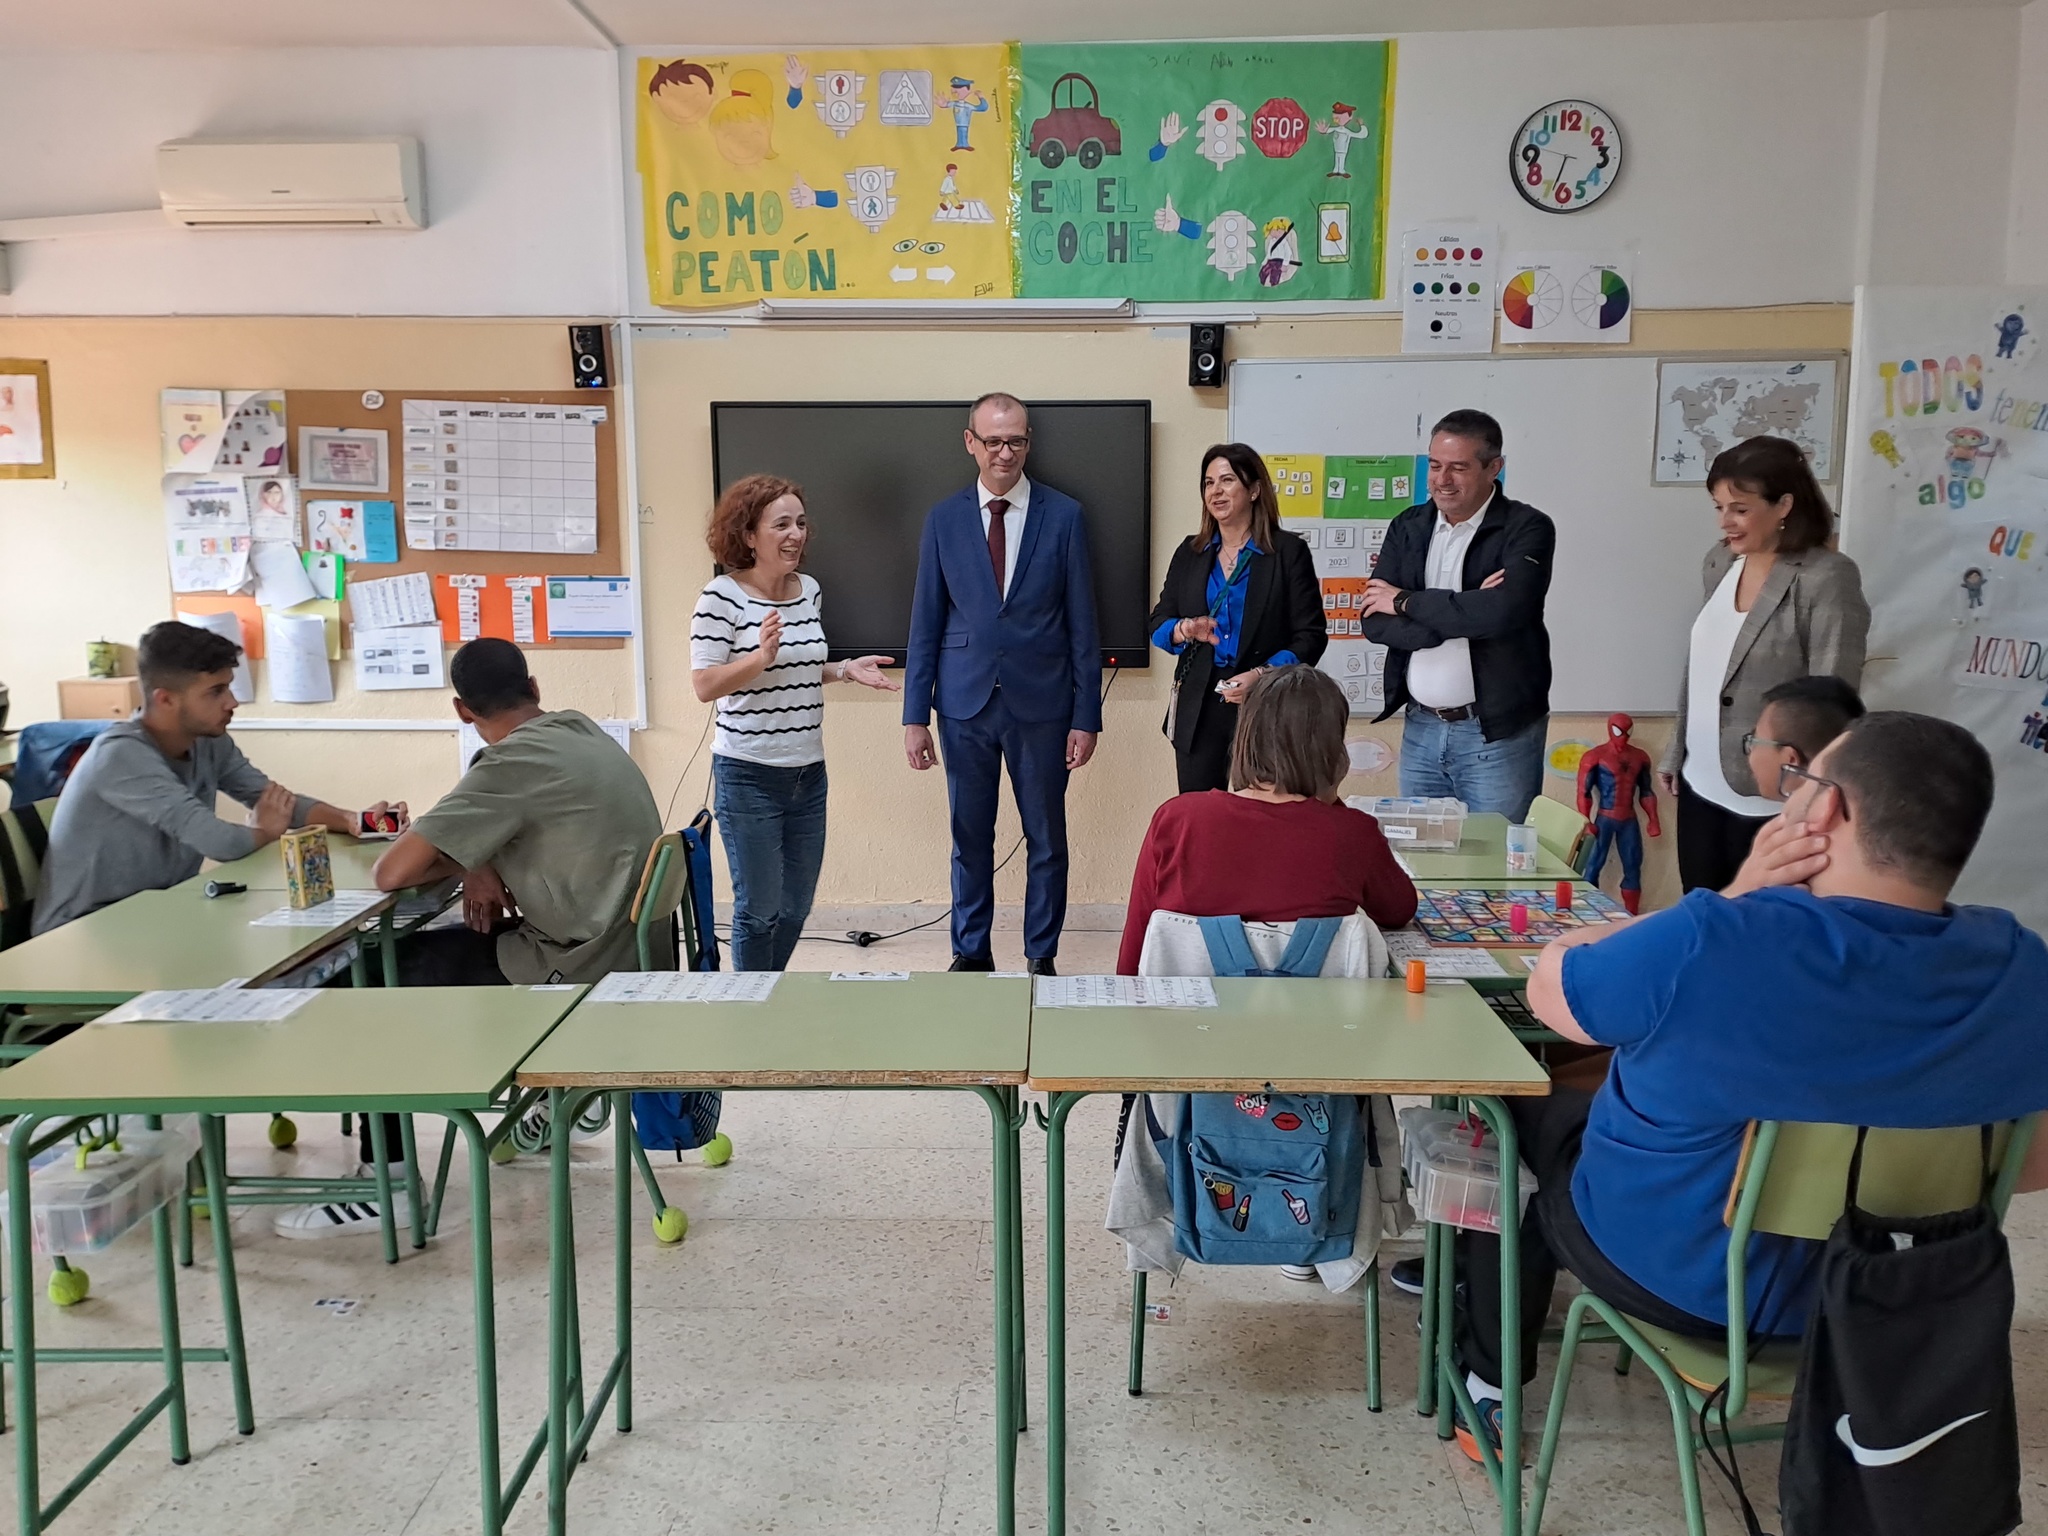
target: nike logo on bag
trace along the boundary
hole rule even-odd
[[[1844,1414],[1837,1420],[1836,1433],[1858,1464],[1867,1467],[1883,1467],[1901,1463],[1917,1455],[1959,1428],[1986,1415],[1988,1410],[1965,1416],[1921,1438],[1902,1446],[1887,1450],[1869,1449],[1857,1444],[1850,1427],[1850,1415]]]

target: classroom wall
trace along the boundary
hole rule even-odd
[[[0,54],[0,220],[156,208],[155,145],[176,137],[410,134],[422,140],[428,227],[422,231],[252,232],[175,230],[11,244],[12,296],[0,296],[0,314],[311,314],[544,315],[616,313],[624,301],[613,56],[601,49],[320,49]]]
[[[2035,0],[2019,11],[2019,32],[2016,50],[2016,93],[2007,234],[2005,280],[2017,284],[2048,284],[2048,0]]]

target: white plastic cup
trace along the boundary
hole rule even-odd
[[[1506,871],[1510,874],[1533,874],[1537,868],[1537,833],[1533,824],[1511,824],[1506,831]]]

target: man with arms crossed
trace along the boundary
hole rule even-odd
[[[1458,1345],[1485,1434],[1497,1445],[1500,1371],[1534,1375],[1537,1338],[1560,1264],[1603,1299],[1659,1328],[1717,1338],[1726,1327],[1726,1203],[1751,1119],[1934,1128],[2010,1120],[2048,1108],[2048,1054],[2040,1050],[2042,996],[2048,995],[2048,946],[2002,909],[1949,905],[1948,894],[1975,846],[1992,802],[1993,770],[1986,750],[1961,726],[1919,714],[1876,711],[1855,721],[1806,768],[1780,768],[1786,811],[1764,827],[1734,883],[1725,892],[1693,891],[1675,908],[1624,923],[1581,930],[1545,948],[1527,994],[1542,1022],[1569,1040],[1615,1049],[1598,1094],[1567,1091],[1512,1104],[1524,1156],[1540,1182],[1521,1232],[1522,1360],[1500,1360],[1499,1239],[1458,1234],[1469,1294]],[[1759,1234],[1749,1250],[1756,1337],[1800,1335],[1813,1299],[1812,1243]],[[2030,1149],[2020,1188],[2048,1186],[2048,1136]]]
[[[1398,514],[1389,527],[1365,600],[1364,636],[1387,647],[1384,720],[1405,707],[1399,789],[1407,796],[1456,796],[1475,812],[1494,812],[1521,823],[1540,788],[1552,666],[1543,612],[1555,551],[1555,526],[1543,512],[1508,497],[1496,482],[1504,464],[1500,424],[1484,412],[1460,409],[1440,420],[1429,439],[1428,501]]]
[[[931,509],[921,540],[904,686],[905,747],[911,768],[928,771],[943,754],[951,813],[952,970],[992,970],[994,840],[1001,767],[1007,765],[1029,852],[1023,949],[1031,972],[1052,975],[1065,913],[1068,865],[1065,796],[1069,774],[1089,761],[1101,726],[1100,661],[1086,530],[1079,503],[1023,476],[1031,435],[1025,406],[1012,395],[996,393],[979,398],[969,412],[965,443],[980,471],[977,484]],[[930,723],[934,707],[939,717],[936,750]]]
[[[346,811],[279,786],[254,767],[227,734],[237,707],[230,688],[241,647],[208,629],[168,620],[145,631],[137,647],[137,668],[145,699],[141,712],[99,734],[68,780],[52,821],[33,925],[38,934],[144,890],[169,888],[199,873],[204,860],[231,862],[273,842],[289,828],[311,825],[358,836],[365,815],[395,810],[403,821],[406,807],[379,803],[363,814]],[[236,825],[215,814],[221,793],[250,809],[247,825]]]

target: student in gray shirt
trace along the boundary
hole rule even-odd
[[[168,888],[200,872],[204,858],[226,863],[274,841],[288,828],[312,825],[355,835],[367,814],[394,811],[404,820],[405,806],[380,803],[363,814],[345,811],[277,785],[252,765],[226,734],[236,708],[230,687],[241,647],[208,629],[168,620],[147,630],[138,644],[138,669],[145,701],[141,712],[98,736],[68,780],[52,820],[33,926],[39,934],[141,891]],[[246,826],[223,820],[215,812],[221,793],[251,809]]]

